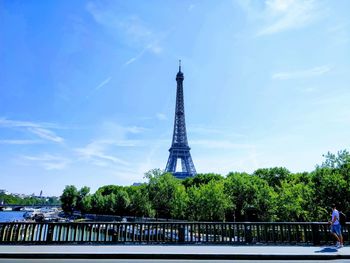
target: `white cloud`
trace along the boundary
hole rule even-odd
[[[154,42],[150,43],[146,46],[147,50],[153,51],[152,52],[152,53],[157,54],[158,54],[162,53],[163,49],[164,48],[160,45],[159,40],[155,40]]]
[[[36,135],[42,139],[58,143],[62,143],[64,140],[63,138],[57,135],[51,130],[48,128],[59,128],[59,126],[55,124],[49,123],[39,123],[24,121],[17,121],[11,120],[4,118],[0,118],[0,127],[13,128],[19,128],[30,132],[31,133]]]
[[[128,132],[135,134],[141,133],[147,130],[147,129],[142,127],[136,126],[132,126],[128,127],[124,127],[124,129]]]
[[[162,113],[157,113],[156,116],[157,119],[163,121],[163,120],[167,120],[168,119],[166,115]]]
[[[106,153],[108,149],[112,144],[111,141],[94,141],[83,148],[79,148],[75,150],[78,155],[83,159],[91,162],[96,165],[101,166],[108,166],[109,163],[124,165],[129,165],[129,163],[125,161],[110,154]]]
[[[115,146],[122,147],[135,147],[140,146],[142,145],[142,141],[136,140],[120,140],[116,141],[112,141],[108,144]]]
[[[109,83],[112,78],[113,77],[108,77],[99,84],[92,90],[90,92],[85,98],[85,99],[89,99],[94,93]]]
[[[11,127],[9,128],[16,127],[41,127],[54,128],[58,128],[60,127],[56,124],[50,123],[38,123],[26,121],[18,121],[12,120],[5,118],[0,118],[0,127]]]
[[[123,64],[126,66],[132,63],[133,63],[143,56],[146,51],[151,50],[154,54],[158,54],[162,52],[162,47],[160,47],[156,42],[148,45],[144,48],[135,56],[131,58]]]
[[[108,78],[101,82],[95,89],[96,90],[97,90],[108,84],[112,78],[113,77],[108,77]]]
[[[23,156],[23,159],[37,163],[40,167],[41,166],[47,170],[61,170],[67,167],[67,166],[70,162],[69,159],[59,156],[57,156],[49,154],[42,154],[44,155],[36,156]]]
[[[316,1],[312,0],[265,0],[265,9],[262,17],[266,21],[264,26],[257,34],[257,36],[269,35],[293,29],[305,27],[315,21],[321,14],[318,8]]]
[[[226,175],[231,172],[248,172],[250,173],[259,168],[260,166],[258,158],[259,157],[255,152],[252,148],[251,152],[245,152],[238,155],[235,154],[222,156],[211,156],[210,158],[206,157],[199,158],[193,159],[198,173],[208,173],[212,172],[221,174],[222,175]]]
[[[122,126],[114,122],[105,122],[99,127],[101,128],[99,137],[88,144],[84,147],[79,148],[75,149],[76,154],[83,160],[88,161],[98,166],[111,167],[116,165],[128,166],[129,162],[115,156],[116,147],[134,147],[142,145],[142,141],[128,139],[128,134],[138,134],[143,132],[147,129],[137,126]]]
[[[188,131],[189,133],[205,135],[218,135],[226,137],[245,137],[245,135],[233,131],[226,128],[217,128],[201,126],[189,126]]]
[[[139,56],[133,57],[124,63],[125,66],[130,64],[136,61],[140,56],[141,55],[137,55]]]
[[[16,140],[12,139],[10,140],[0,140],[0,144],[7,144],[18,145],[22,145],[37,144],[42,143],[42,141],[36,140]]]
[[[324,66],[320,66],[309,69],[304,70],[300,71],[288,72],[281,72],[275,73],[272,75],[272,79],[284,80],[291,79],[307,78],[312,77],[320,76],[325,74],[331,71],[332,69],[333,68],[328,65],[322,65]]]
[[[58,143],[62,143],[64,140],[64,139],[58,136],[53,132],[47,129],[36,127],[29,127],[28,130],[29,131],[34,134],[35,134],[41,138],[44,139]]]
[[[133,14],[131,15],[127,15],[120,13],[118,9],[111,6],[105,7],[107,6],[98,5],[98,2],[90,2],[86,5],[86,9],[92,16],[97,23],[115,32],[118,32],[123,39],[122,40],[127,42],[131,47],[136,48],[141,50],[137,55],[131,58],[123,64],[128,65],[134,62],[141,57],[147,51],[157,55],[161,53],[163,49],[160,43],[162,32],[156,32],[152,29],[139,17]]]
[[[196,145],[204,148],[221,149],[250,149],[254,147],[256,147],[255,146],[251,144],[237,143],[232,143],[231,141],[227,140],[191,140],[190,143],[192,145]]]
[[[166,164],[162,162],[166,161],[164,160],[160,161],[157,157],[159,157],[159,150],[161,150],[163,158],[167,158],[167,152],[162,150],[161,149],[167,149],[169,146],[169,142],[167,139],[166,141],[162,140],[153,140],[148,143],[149,147],[146,154],[140,163],[135,165],[137,168],[137,174],[143,174],[148,171],[152,169],[161,167],[162,170]]]
[[[135,56],[131,58],[124,63],[124,66],[126,66],[132,63],[133,63],[143,56],[146,51],[150,51],[155,54],[160,54],[162,52],[163,48],[159,45],[158,41],[153,42],[155,43],[151,43],[146,46]]]

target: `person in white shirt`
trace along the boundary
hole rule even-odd
[[[332,207],[333,211],[332,212],[332,218],[330,222],[329,222],[331,225],[331,231],[334,236],[336,239],[337,240],[336,247],[341,248],[339,247],[343,247],[343,239],[341,231],[341,226],[339,220],[339,212],[336,208],[336,207],[335,203]]]

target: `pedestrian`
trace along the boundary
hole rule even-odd
[[[337,240],[336,245],[337,248],[343,247],[343,239],[341,231],[341,226],[339,220],[339,212],[336,208],[336,206],[334,203],[332,206],[332,214],[331,221],[329,221],[329,224],[331,224],[331,232]]]

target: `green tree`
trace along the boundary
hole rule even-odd
[[[73,212],[76,208],[78,197],[79,196],[78,191],[76,187],[72,185],[67,185],[69,186],[66,186],[60,198],[60,200],[62,204],[62,208],[65,213],[67,213],[72,214]]]
[[[334,154],[330,152],[329,152],[325,155],[322,156],[325,157],[325,161],[323,162],[321,166],[316,166],[319,168],[323,168],[342,169],[349,171],[348,169],[350,168],[350,153],[346,150],[341,150],[336,153],[338,154]]]
[[[278,187],[281,185],[281,181],[282,181],[287,178],[290,174],[290,171],[287,169],[283,167],[275,167],[273,168],[262,168],[255,171],[253,175],[255,175],[261,178],[262,179],[266,180],[269,185],[273,187]]]
[[[83,213],[87,211],[86,209],[87,202],[83,200],[86,199],[86,198],[90,191],[90,188],[86,186],[84,186],[78,191],[76,203],[76,209],[82,212]]]
[[[103,210],[102,214],[112,215],[116,215],[118,212],[118,208],[116,196],[114,193],[111,193],[107,195],[103,195],[104,202],[103,205]]]
[[[334,194],[331,195],[333,200],[326,200],[329,202],[333,202],[338,204],[338,208],[344,212],[350,212],[350,153],[346,150],[341,150],[335,154],[328,152],[325,156],[324,154],[325,160],[321,166],[317,166],[315,171],[316,177],[320,172],[322,173],[333,174],[334,179],[334,183],[337,183],[337,185],[333,187]],[[345,187],[343,182],[340,177],[345,181]],[[323,205],[330,205],[329,203]]]
[[[186,195],[184,192],[184,188],[179,180],[175,178],[172,174],[168,173],[163,174],[158,170],[153,170],[147,173],[145,177],[149,179],[148,187],[149,197],[153,207],[156,212],[156,217],[170,218],[172,216],[182,216],[180,212],[180,207],[186,207]]]
[[[170,207],[170,214],[172,218],[183,219],[187,218],[186,217],[186,212],[189,200],[188,195],[185,188],[181,183],[177,183],[174,189],[172,201]]]
[[[82,199],[81,206],[81,211],[83,214],[88,213],[92,213],[92,195],[88,194]]]
[[[91,211],[92,213],[101,214],[106,214],[106,205],[107,201],[105,197],[99,192],[95,192],[91,197]]]
[[[209,174],[198,174],[193,177],[189,177],[183,180],[182,183],[186,188],[188,188],[192,186],[197,186],[197,187],[203,184],[207,184],[211,181],[213,180],[216,181],[220,181],[224,180],[224,177],[222,175],[211,173],[207,173]]]
[[[349,211],[349,198],[350,194],[349,183],[340,172],[339,170],[325,167],[321,168],[318,167],[312,174],[314,184],[316,189],[315,194],[314,200],[318,207],[319,207],[324,209],[318,209],[318,211],[315,211],[314,216],[324,220],[329,217],[329,208],[333,205],[331,204],[336,204],[338,208],[343,211]]]
[[[155,211],[152,206],[152,204],[149,198],[148,187],[146,184],[143,184],[139,186],[132,186],[128,188],[128,191],[130,199],[130,214],[131,214],[138,217],[154,217],[155,215]]]
[[[228,196],[224,193],[224,186],[222,182],[213,180],[208,183],[200,185],[199,187],[193,186],[188,189],[189,202],[188,207],[188,216],[190,220],[213,221],[224,221],[226,212],[231,206]]]
[[[225,192],[228,196],[232,205],[232,209],[230,212],[229,216],[233,215],[236,221],[242,221],[246,220],[247,211],[253,209],[257,211],[257,215],[258,219],[264,221],[273,219],[273,202],[275,194],[273,188],[269,186],[265,180],[259,177],[250,175],[246,173],[230,173],[227,177],[224,183],[225,187]]]
[[[93,210],[98,211],[98,213],[105,214],[121,215],[122,216],[127,214],[130,210],[129,206],[131,201],[128,192],[128,187],[119,186],[115,185],[108,185],[106,186],[100,187],[92,197],[91,200],[91,205]]]
[[[313,204],[312,199],[313,201],[314,190],[308,185],[301,183],[288,182],[287,180],[281,181],[281,185],[278,189],[278,193],[276,196],[275,208],[276,218],[279,221],[286,221],[284,222],[293,221],[303,222],[306,221],[311,221],[312,209]]]
[[[156,169],[152,169],[148,171],[144,174],[144,178],[148,179],[149,181],[153,178],[157,178],[161,177],[164,173],[161,169],[157,168]]]
[[[101,195],[105,196],[109,195],[113,193],[113,194],[117,194],[123,187],[122,186],[114,185],[105,185],[107,186],[103,186],[99,188],[96,192],[100,193]]]
[[[126,189],[124,188],[120,188],[118,192],[114,195],[115,197],[115,205],[114,209],[116,214],[121,215],[121,216],[126,215],[129,210],[129,208],[131,201],[128,193]]]

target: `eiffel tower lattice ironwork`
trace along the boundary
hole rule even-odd
[[[182,179],[196,175],[196,170],[192,160],[190,152],[190,148],[188,145],[186,129],[185,120],[184,102],[183,89],[183,84],[184,76],[181,70],[181,61],[179,61],[179,71],[176,76],[177,85],[176,100],[175,115],[173,136],[171,148],[169,150],[170,153],[166,167],[165,172],[169,172],[173,174],[176,178]],[[182,171],[175,171],[178,165],[181,164]]]

